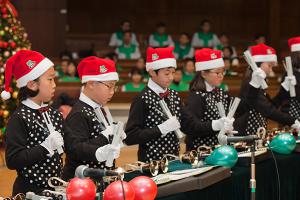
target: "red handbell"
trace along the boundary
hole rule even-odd
[[[129,184],[131,185],[135,192],[135,200],[154,200],[157,194],[157,186],[155,182],[150,178],[145,176],[138,176],[130,181]]]
[[[122,199],[130,200],[134,200],[135,198],[135,193],[133,189],[130,185],[130,184],[124,181],[117,181],[112,183],[106,188],[106,189],[104,192],[104,200],[124,200]],[[124,199],[123,190],[124,189],[125,198]],[[123,184],[123,189],[122,187]]]
[[[87,178],[82,179],[75,177],[77,178],[73,178],[69,183],[66,189],[66,195],[68,200],[94,200],[96,195],[96,187],[94,183],[91,179]]]

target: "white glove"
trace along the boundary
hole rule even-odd
[[[233,123],[235,119],[233,118],[230,119],[226,117],[225,119],[224,126],[223,128],[225,133],[230,133],[234,130],[233,125]]]
[[[64,141],[63,138],[59,132],[55,131],[51,133],[40,145],[44,147],[44,148],[48,150],[50,156],[52,156],[54,155],[54,151],[63,146],[64,145]]]
[[[157,126],[162,134],[163,137],[167,135],[167,134],[180,128],[181,127],[179,122],[175,116],[172,116],[172,117],[161,124]]]
[[[299,136],[300,134],[300,122],[297,120],[295,120],[295,122],[291,127],[297,130]]]
[[[295,86],[297,82],[296,83],[296,79],[294,75],[292,76],[286,76],[284,80],[281,84],[283,88],[287,91],[289,91],[290,87],[290,83],[292,86]]]
[[[221,131],[219,130],[224,129],[225,132],[231,132],[233,130],[233,126],[234,118],[230,119],[226,117],[223,117],[217,120],[213,120],[212,123],[212,129],[215,131]]]
[[[258,88],[262,86],[263,82],[266,77],[266,73],[260,68],[256,69],[252,74],[252,77],[250,83],[249,81],[250,85],[251,85],[256,88]]]
[[[109,136],[109,135],[113,135],[113,127],[112,126],[108,126],[106,129],[101,132],[108,140]]]
[[[122,141],[126,139],[127,136],[125,132],[124,131],[123,129],[122,131],[120,137]],[[114,129],[117,128],[117,124],[113,124],[113,127]]]
[[[120,145],[116,146],[110,145],[112,144],[108,144],[104,146],[98,148],[95,153],[96,159],[100,162],[106,161],[107,160],[109,156],[113,156],[114,159],[118,158],[120,154]]]

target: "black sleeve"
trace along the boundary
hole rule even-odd
[[[142,144],[143,144],[153,139],[157,138],[161,136],[161,132],[157,126],[152,128],[145,128],[145,119],[147,115],[146,106],[145,108],[144,103],[140,97],[136,97],[138,98],[135,98],[132,104],[130,109],[129,116],[125,131],[127,135],[127,139],[126,137],[125,142],[127,145]]]
[[[257,98],[250,97],[246,99],[249,103],[256,111],[260,112],[263,116],[267,118],[278,122],[285,125],[291,125],[295,122],[296,118],[291,117],[290,115],[279,111],[271,101],[271,100],[266,97],[261,89],[254,88],[254,87],[250,85],[249,90],[249,96],[254,96]]]
[[[13,115],[10,119],[8,123],[6,134],[6,152],[5,152],[7,167],[10,169],[16,169],[16,170],[24,168],[24,167],[33,165],[38,162],[47,158],[48,151],[40,145],[35,146],[31,148],[27,148],[27,138],[28,130],[27,130],[23,120],[19,117],[17,115]]]
[[[101,135],[96,138],[91,138],[89,137],[91,133],[89,132],[90,128],[88,121],[88,119],[84,117],[84,114],[80,112],[76,112],[71,115],[71,116],[67,118],[65,125],[65,129],[64,140],[65,144],[66,152],[69,156],[77,160],[93,161],[97,161],[96,156],[95,158],[95,153],[98,148],[107,144],[109,144],[108,143],[105,137]]]
[[[272,99],[272,103],[278,108],[284,104],[284,102],[290,99],[290,95],[289,92],[288,92],[282,87],[280,87],[280,89],[276,96]]]
[[[297,84],[295,85],[296,97],[295,97],[300,103],[300,72],[296,71],[296,73],[294,70],[294,74],[296,78]]]
[[[201,97],[198,95],[192,92],[190,92],[186,102],[187,106],[182,109],[182,131],[188,135],[203,136],[214,134],[216,134],[216,133],[212,128],[212,121],[209,121],[203,122],[199,119],[203,118],[204,112],[204,103]]]

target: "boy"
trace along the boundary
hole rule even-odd
[[[193,120],[187,117],[186,113],[182,112],[180,99],[177,92],[169,88],[173,80],[173,75],[175,72],[176,64],[176,60],[173,54],[173,47],[159,48],[154,49],[150,47],[147,50],[147,59],[146,68],[151,77],[146,88],[136,97],[131,106],[128,120],[125,132],[126,132],[127,136],[125,143],[129,145],[139,144],[138,156],[138,160],[145,162],[149,162],[152,160],[161,160],[165,154],[169,154],[178,155],[180,147],[179,144],[179,140],[174,131],[178,131],[182,125],[182,130],[188,133],[187,128],[197,129],[198,128],[196,123],[193,124]],[[167,118],[159,104],[162,99],[165,101],[173,117]]]
[[[108,120],[109,117],[107,111],[103,108],[112,97],[116,88],[116,83],[118,80],[118,75],[116,71],[115,64],[112,60],[98,58],[93,56],[83,59],[78,66],[78,73],[83,86],[78,102],[73,107],[66,120],[66,124],[67,128],[65,136],[66,158],[66,163],[63,172],[63,179],[68,180],[74,177],[75,170],[80,165],[87,165],[88,167],[99,168],[106,168],[105,161],[112,155],[114,159],[119,156],[120,146],[116,147],[110,144],[109,135],[112,135],[112,128],[113,124]],[[98,112],[102,112],[108,125],[105,130],[103,123],[100,123],[96,113]]]

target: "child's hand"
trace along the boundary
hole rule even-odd
[[[41,147],[42,146],[46,149],[47,149],[51,157],[53,155],[55,150],[57,150],[57,149],[62,147],[64,144],[63,138],[59,132],[55,131],[53,132],[46,138],[44,142],[41,143]]]

